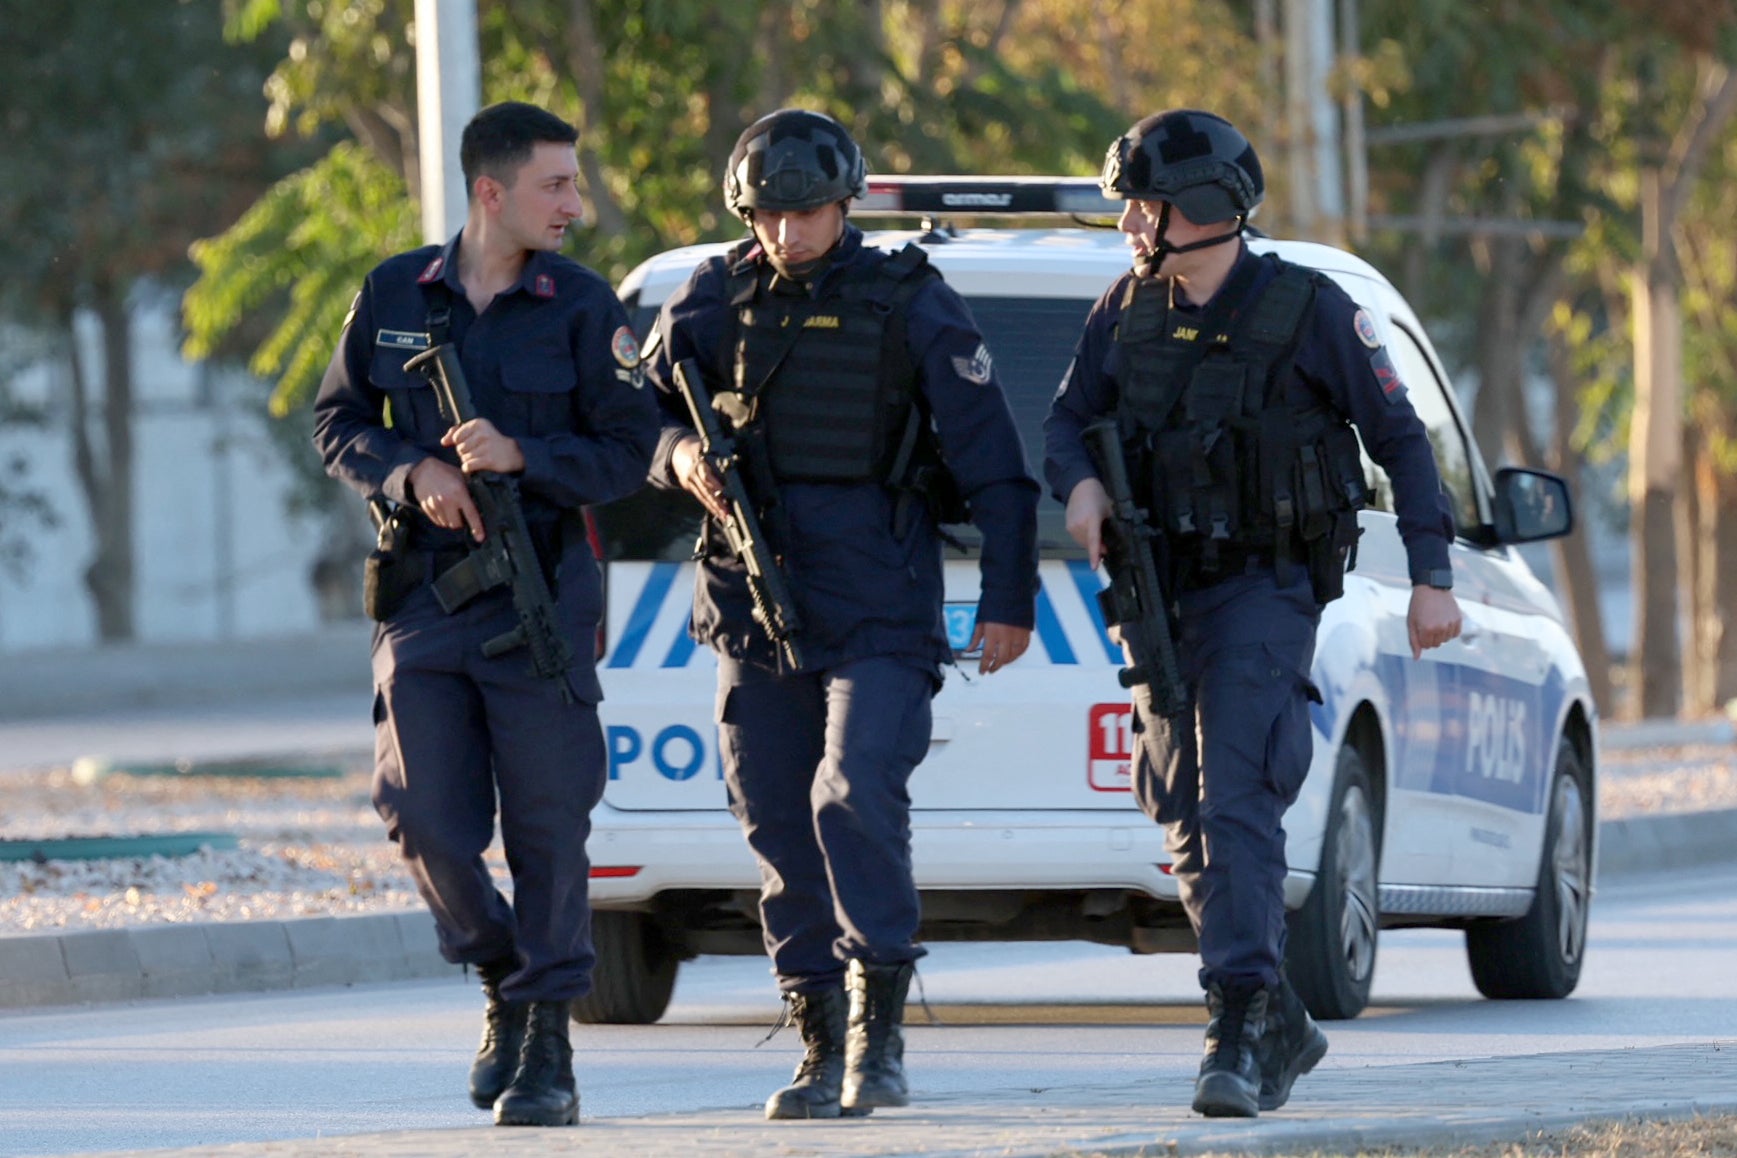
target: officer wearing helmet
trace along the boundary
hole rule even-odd
[[[705,261],[665,305],[647,345],[646,366],[666,415],[651,481],[692,494],[709,512],[699,544],[692,635],[719,655],[717,718],[729,800],[761,869],[760,917],[774,974],[807,1049],[792,1084],[771,1094],[768,1118],[833,1117],[908,1103],[900,1025],[918,946],[919,901],[911,866],[908,781],[930,746],[930,701],[953,657],[944,627],[940,524],[967,516],[981,533],[981,588],[974,638],[982,674],[1005,668],[1026,650],[1035,615],[1037,486],[982,337],[964,303],[913,245],[892,254],[868,245],[847,217],[848,202],[866,189],[863,154],[840,123],[819,113],[787,108],[752,123],[736,142],[724,180],[725,200],[753,233],[725,255]],[[756,621],[744,568],[721,531],[720,481],[702,456],[685,404],[673,388],[673,367],[695,358],[738,445],[757,445],[772,485],[754,496],[801,616],[801,668],[793,668]]]
[[[1286,861],[1282,818],[1306,776],[1313,748],[1308,704],[1321,698],[1309,678],[1320,606],[1338,596],[1367,492],[1356,435],[1389,476],[1413,585],[1407,625],[1413,658],[1459,635],[1460,621],[1448,558],[1454,527],[1425,431],[1368,314],[1324,275],[1246,249],[1241,236],[1265,189],[1254,147],[1227,120],[1204,111],[1174,110],[1142,119],[1110,147],[1101,181],[1105,194],[1126,202],[1119,225],[1133,251],[1133,266],[1092,308],[1046,425],[1046,482],[1066,507],[1067,528],[1097,566],[1110,504],[1081,434],[1090,423],[1113,414],[1137,490],[1159,534],[1152,540],[1166,588],[1188,702],[1180,716],[1161,717],[1145,687],[1135,688],[1134,790],[1143,810],[1164,828],[1180,896],[1197,936],[1210,1019],[1192,1107],[1204,1115],[1249,1117],[1285,1104],[1295,1079],[1315,1066],[1328,1044],[1283,974]]]

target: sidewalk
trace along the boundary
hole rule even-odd
[[[871,1118],[767,1124],[756,1108],[586,1121],[576,1130],[465,1129],[403,1132],[155,1151],[156,1158],[335,1156],[354,1158],[466,1158],[473,1155],[607,1155],[613,1158],[663,1158],[667,1155],[925,1155],[929,1156],[1180,1155],[1217,1151],[1253,1154],[1354,1151],[1360,1148],[1520,1141],[1530,1132],[1625,1116],[1676,1117],[1737,1111],[1737,1043],[1712,1043],[1328,1070],[1312,1075],[1286,1109],[1249,1121],[1202,1119],[1175,1105],[1154,1079],[1111,1081],[1086,1089],[994,1091],[928,1099],[909,1109],[879,1111]]]

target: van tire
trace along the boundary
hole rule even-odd
[[[1348,743],[1339,752],[1316,880],[1304,905],[1288,915],[1286,966],[1288,977],[1313,1017],[1323,1020],[1353,1019],[1367,1006],[1376,960],[1379,932],[1379,897],[1380,827],[1366,761],[1357,748]]]
[[[680,958],[655,922],[647,914],[607,910],[592,912],[592,937],[596,958],[590,994],[570,1001],[571,1020],[583,1024],[641,1025],[654,1023],[664,1014],[671,1000]]]
[[[1562,999],[1577,987],[1585,951],[1592,880],[1592,816],[1587,774],[1573,745],[1564,737],[1558,750],[1534,899],[1527,913],[1519,918],[1470,926],[1466,931],[1466,946],[1474,984],[1485,997],[1496,999]]]

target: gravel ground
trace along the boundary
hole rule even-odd
[[[36,839],[193,831],[234,832],[241,847],[188,857],[88,861],[0,862],[0,936],[66,929],[112,928],[150,923],[271,919],[416,909],[421,903],[369,800],[368,770],[354,766],[338,779],[251,779],[230,777],[112,775],[84,784],[68,769],[12,774],[5,777],[0,839]],[[1602,818],[1737,807],[1737,749],[1725,744],[1606,752],[1599,797]],[[497,878],[507,884],[498,849],[490,853]]]

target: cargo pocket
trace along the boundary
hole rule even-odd
[[[1130,754],[1132,787],[1136,802],[1148,818],[1161,825],[1174,824],[1190,820],[1198,806],[1198,779],[1192,773],[1196,766],[1193,751],[1194,737],[1183,730],[1195,728],[1195,715],[1191,709],[1168,719],[1153,712],[1149,687],[1140,684],[1134,690],[1134,709],[1131,724],[1133,750]]]
[[[1264,766],[1269,785],[1288,807],[1296,798],[1306,778],[1313,757],[1313,729],[1309,705],[1323,703],[1321,693],[1305,673],[1298,669],[1294,661],[1272,646],[1264,643],[1260,652],[1266,664],[1265,677],[1273,687],[1283,690],[1267,739]]]

